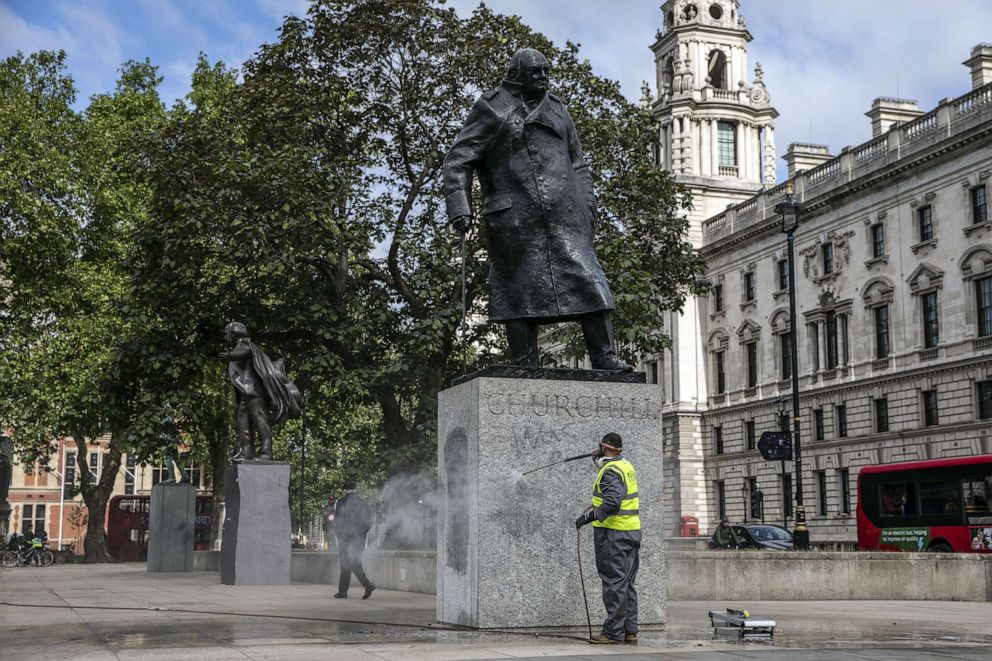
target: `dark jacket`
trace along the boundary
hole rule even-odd
[[[549,94],[528,114],[518,86],[506,81],[502,86],[479,97],[443,164],[448,220],[471,215],[470,194],[473,172],[477,173],[483,196],[483,211],[489,251],[489,317],[495,321],[525,318],[548,321],[565,319],[588,313],[614,309],[614,300],[594,251],[593,232],[597,214],[591,179],[571,117],[559,99]]]
[[[372,513],[371,508],[365,500],[355,492],[347,493],[337,501],[334,524],[338,539],[364,539],[372,525]]]

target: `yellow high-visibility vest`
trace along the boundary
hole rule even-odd
[[[638,488],[635,469],[631,463],[625,459],[617,459],[608,462],[600,469],[594,482],[593,489],[592,503],[594,507],[599,507],[603,503],[601,484],[602,476],[609,470],[614,472],[621,476],[628,492],[620,504],[620,511],[616,514],[609,516],[601,522],[597,520],[591,524],[595,527],[600,527],[624,531],[631,531],[640,530],[639,505]]]

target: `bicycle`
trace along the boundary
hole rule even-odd
[[[54,553],[43,545],[39,546],[32,545],[29,546],[25,545],[13,550],[6,551],[2,557],[2,565],[6,568],[12,568],[26,565],[45,567],[51,566],[54,562]]]

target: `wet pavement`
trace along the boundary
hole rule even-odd
[[[490,633],[445,630],[434,622],[434,595],[378,590],[364,602],[357,587],[349,600],[333,599],[333,586],[306,584],[275,587],[223,586],[216,573],[148,574],[143,564],[65,565],[0,570],[0,650],[38,661],[50,659],[210,659],[450,660],[471,659],[591,659],[607,655],[616,659],[788,659],[818,660],[925,659],[992,659],[992,603],[863,601],[714,603],[681,601],[669,603],[669,624],[662,629],[641,630],[639,646],[591,647],[581,639],[586,631],[567,630]],[[728,606],[745,607],[753,613],[779,621],[774,642],[713,639],[706,612]]]

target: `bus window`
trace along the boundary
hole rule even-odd
[[[922,510],[922,514],[940,514],[959,513],[961,509],[961,494],[960,485],[958,480],[946,480],[920,481],[920,487]]]
[[[132,512],[136,511],[136,499],[122,499],[117,502],[117,510],[123,512]]]
[[[881,505],[880,510],[881,516],[886,517],[902,516],[917,513],[914,486],[912,482],[896,482],[883,484],[879,488],[880,501]]]
[[[963,481],[963,492],[965,500],[965,510],[967,514],[969,524],[992,524],[992,511],[989,506],[989,498],[992,493],[992,476],[986,476],[967,477]]]

